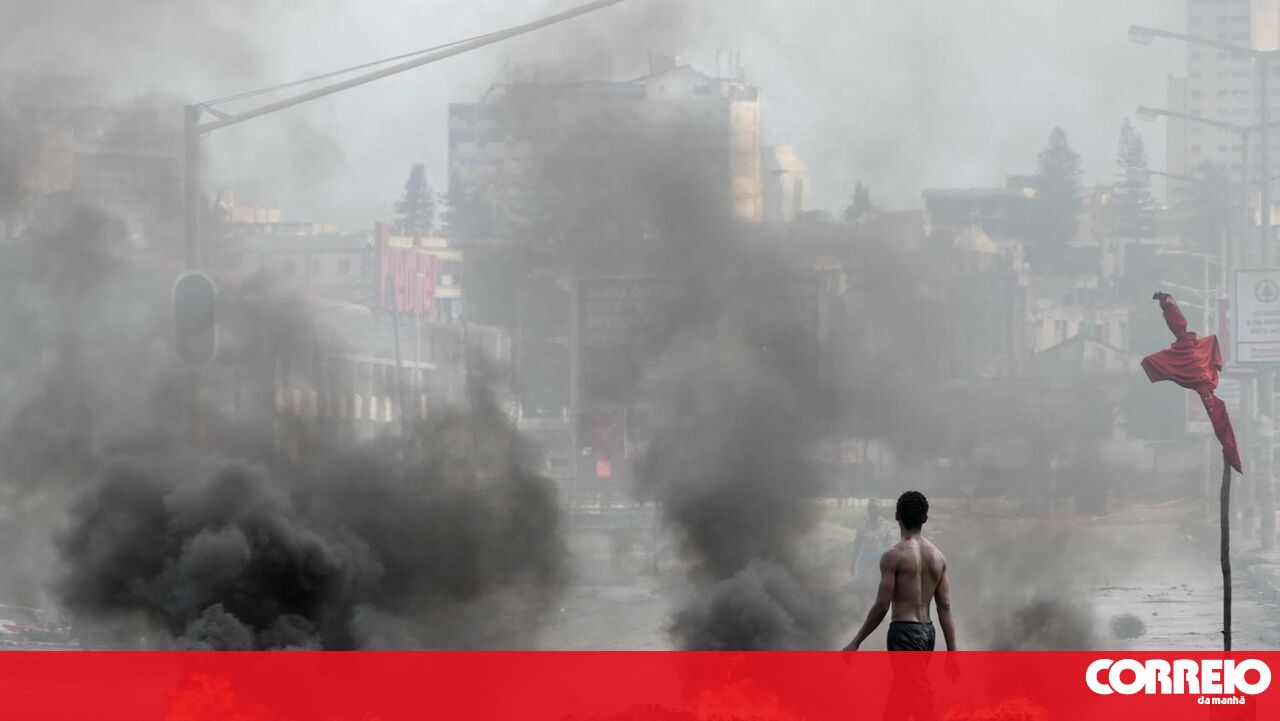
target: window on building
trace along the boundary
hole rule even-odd
[[[1060,343],[1066,340],[1068,325],[1066,320],[1056,320],[1054,323],[1054,333],[1055,343]]]
[[[311,272],[318,272],[320,269],[320,259],[312,259],[311,264]]]
[[[282,273],[289,275],[295,274],[296,270],[295,263],[293,260],[282,262],[281,269]]]
[[[1199,145],[1194,145],[1190,146],[1190,152],[1195,153],[1199,153],[1201,150],[1201,146]]]
[[[351,261],[347,259],[343,259],[338,261],[338,268],[340,273],[345,274],[349,274],[351,266]]]
[[[1188,57],[1192,60],[1198,60],[1202,58],[1202,54],[1198,52],[1191,52]]]

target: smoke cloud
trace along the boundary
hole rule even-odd
[[[169,634],[179,646],[222,650],[290,648],[474,648],[519,646],[530,642],[529,632],[557,594],[566,572],[551,482],[521,470],[516,448],[497,450],[510,455],[481,472],[463,455],[439,442],[390,442],[332,460],[330,472],[288,484],[277,479],[262,465],[200,457],[120,457],[105,464],[71,510],[70,528],[60,545],[64,563],[58,589],[61,601],[86,627],[139,615]],[[455,416],[421,430],[430,438],[480,432],[484,443],[504,445],[501,426],[476,428],[467,417]]]
[[[208,648],[476,648],[526,646],[568,577],[555,487],[535,471],[534,458],[488,386],[487,360],[477,357],[465,402],[450,410],[442,403],[426,421],[407,423],[406,433],[358,443],[344,436],[337,418],[324,414],[281,415],[278,405],[281,382],[351,397],[328,363],[348,353],[330,329],[316,323],[315,311],[261,279],[223,283],[220,296],[220,355],[200,377],[177,367],[170,355],[171,317],[163,304],[174,270],[130,255],[130,237],[120,219],[66,197],[50,197],[31,214],[19,241],[6,244],[0,325],[8,362],[0,383],[0,483],[10,517],[2,530],[16,556],[0,578],[6,602],[56,606],[72,615],[83,644]],[[45,596],[51,567],[57,577]]]

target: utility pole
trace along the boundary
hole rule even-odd
[[[199,180],[200,159],[199,140],[205,134],[383,78],[497,43],[625,2],[627,0],[595,0],[577,7],[530,22],[441,47],[392,65],[290,97],[233,114],[218,111],[215,106],[293,86],[289,84],[186,106],[184,120],[184,247],[189,268],[198,266],[203,260],[200,226],[201,206]],[[205,112],[214,115],[214,120],[200,122]],[[347,72],[340,71],[321,78]],[[351,70],[370,67],[366,65]]]
[[[1255,66],[1259,80],[1260,140],[1260,157],[1262,168],[1260,216],[1262,263],[1264,267],[1270,268],[1275,266],[1275,246],[1271,230],[1271,216],[1270,179],[1271,173],[1269,131],[1269,71],[1272,54],[1256,55]],[[1263,550],[1270,550],[1274,547],[1275,535],[1275,501],[1273,471],[1273,459],[1274,451],[1272,434],[1261,434],[1262,463],[1258,471],[1258,502],[1261,517],[1260,524],[1260,543]],[[1275,413],[1274,368],[1269,366],[1262,369],[1260,381],[1261,414],[1274,423]]]
[[[1271,234],[1271,213],[1270,190],[1271,174],[1269,132],[1269,74],[1270,62],[1280,50],[1262,50],[1249,46],[1238,46],[1205,37],[1134,25],[1129,28],[1130,40],[1146,45],[1156,38],[1167,38],[1213,48],[1233,55],[1253,59],[1258,95],[1261,175],[1260,210],[1260,228],[1262,264],[1269,269],[1275,262],[1274,244]],[[1223,580],[1223,622],[1224,650],[1231,651],[1231,619],[1232,585],[1229,542],[1230,498],[1231,473],[1224,456],[1224,462],[1220,498],[1220,561]],[[1254,474],[1258,479],[1258,502],[1261,518],[1261,546],[1265,551],[1274,547],[1275,518],[1273,480],[1272,475],[1273,456],[1272,439],[1265,437],[1261,439],[1262,461]],[[1262,414],[1272,420],[1274,415],[1274,366],[1266,365],[1261,368],[1258,384]]]
[[[626,0],[596,0],[531,22],[420,52],[355,67],[300,81],[189,105],[184,107],[184,157],[183,180],[184,217],[183,242],[184,261],[188,270],[199,270],[205,261],[201,222],[205,209],[200,182],[201,155],[200,142],[202,136],[217,130],[365,84],[538,30],[621,3]],[[377,65],[385,65],[378,69],[286,98],[233,114],[217,110],[217,106],[368,68]],[[203,437],[198,399],[200,382],[199,370],[191,374],[189,399],[194,436]],[[398,387],[403,384],[399,342],[399,319],[392,310],[396,346]],[[399,391],[403,431],[403,391]],[[201,122],[206,113],[215,117],[211,121]]]
[[[200,120],[203,108],[198,105],[187,105],[184,109],[184,253],[187,270],[196,270],[202,263],[201,245],[200,241],[202,205],[200,179]]]

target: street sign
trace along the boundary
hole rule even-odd
[[[1230,355],[1235,363],[1259,365],[1280,363],[1280,269],[1250,269],[1236,271],[1232,292],[1231,313],[1234,323],[1234,331],[1232,335],[1233,351]]]

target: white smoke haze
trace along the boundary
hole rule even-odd
[[[1050,128],[1061,124],[1085,159],[1086,181],[1111,180],[1116,122],[1138,104],[1163,105],[1166,73],[1180,65],[1176,44],[1133,47],[1124,31],[1133,22],[1183,31],[1186,18],[1179,4],[1162,1],[1065,3],[1054,0],[940,3],[755,0],[747,5],[709,0],[635,1],[546,34],[482,51],[210,136],[215,175],[222,183],[254,179],[293,217],[363,226],[395,197],[404,178],[386,170],[422,160],[438,190],[447,185],[444,104],[478,98],[508,65],[584,68],[593,76],[619,79],[647,72],[647,51],[681,55],[708,71],[738,52],[749,78],[765,90],[768,140],[795,144],[814,172],[819,207],[839,212],[857,179],[870,183],[876,198],[894,205],[917,205],[921,186],[1000,185],[1005,173],[1029,172]],[[564,8],[567,2],[512,3],[506,0],[359,3],[341,0],[319,3],[126,0],[107,4],[85,0],[12,0],[0,9],[0,27],[23,29],[7,35],[0,57],[4,80],[18,73],[45,78],[51,73],[91,77],[96,95],[120,100],[159,90],[192,101],[211,99],[480,34]],[[291,131],[300,124],[343,149],[346,166],[320,181],[296,163]],[[1150,150],[1164,147],[1162,125],[1143,126]]]
[[[0,9],[0,186],[0,213],[23,210],[22,243],[0,245],[0,539],[13,561],[0,566],[0,602],[56,608],[72,616],[85,645],[216,649],[533,648],[575,579],[559,497],[486,377],[473,378],[466,402],[371,444],[342,444],[320,420],[277,418],[274,402],[277,368],[317,375],[318,359],[348,350],[303,305],[263,278],[233,285],[223,295],[219,372],[238,378],[248,402],[232,411],[203,399],[192,409],[191,375],[173,367],[167,302],[173,269],[140,268],[124,259],[134,241],[125,220],[65,197],[31,201],[14,182],[25,148],[15,129],[23,108],[126,103],[164,109],[465,37],[567,8],[571,2],[271,2],[11,0]],[[833,480],[813,459],[813,448],[832,439],[874,438],[895,453],[902,489],[939,480],[924,469],[959,445],[979,446],[1016,428],[1035,452],[996,479],[957,464],[943,478],[963,495],[1041,482],[1050,457],[1096,437],[1090,423],[1060,418],[1047,438],[1033,432],[1045,414],[1017,398],[952,399],[944,349],[985,307],[932,292],[930,283],[956,270],[930,250],[810,218],[776,234],[728,219],[671,142],[684,128],[629,119],[634,138],[598,169],[601,190],[554,219],[566,233],[556,259],[580,272],[671,279],[692,290],[656,317],[656,341],[609,373],[609,384],[657,409],[631,492],[657,507],[663,538],[674,543],[684,567],[659,579],[674,610],[661,629],[672,647],[690,649],[814,649],[839,647],[851,621],[840,601],[831,559],[810,552]],[[447,102],[473,101],[495,81],[517,76],[570,81],[632,78],[647,73],[649,53],[682,54],[698,67],[730,73],[730,56],[740,54],[746,77],[763,88],[767,139],[793,142],[814,172],[820,207],[839,212],[857,179],[869,183],[878,204],[916,206],[922,185],[1001,185],[1004,173],[1029,172],[1050,128],[1062,124],[1086,159],[1086,180],[1110,179],[1117,121],[1162,86],[1167,57],[1130,48],[1123,32],[1129,21],[1177,27],[1183,18],[1166,3],[954,2],[634,0],[590,18],[214,134],[206,142],[208,187],[235,187],[298,218],[362,227],[387,216],[410,162],[425,162],[436,190],[445,190]],[[1087,594],[1107,549],[1070,533],[965,528],[937,520],[941,544],[956,570],[955,595],[967,640],[991,648],[1095,648],[1109,641]],[[845,268],[849,290],[822,310],[823,345],[770,313],[770,288],[817,257]],[[540,191],[554,196],[581,169],[571,148],[551,148],[544,155]],[[617,227],[647,220],[653,242],[636,247]],[[304,450],[290,458],[276,445],[283,425]]]

